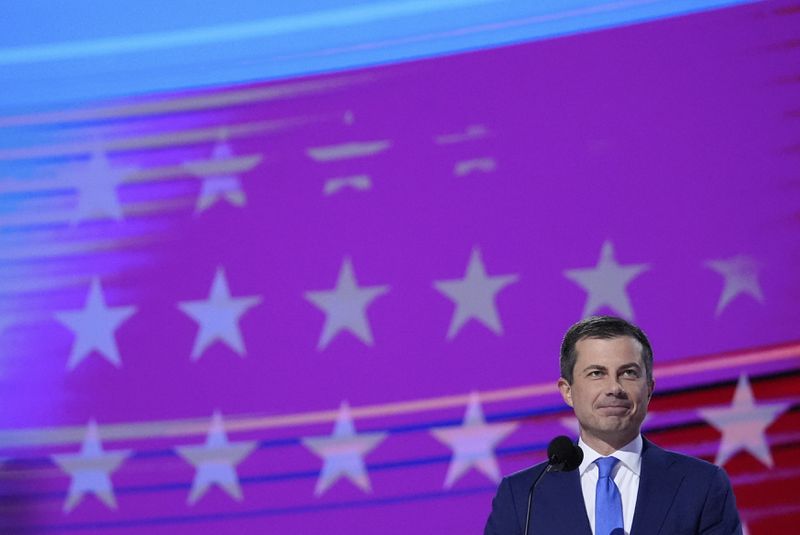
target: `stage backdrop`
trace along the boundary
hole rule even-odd
[[[3,533],[480,533],[500,477],[540,461],[552,436],[577,433],[575,421],[556,393],[559,339],[570,324],[593,313],[615,313],[639,323],[653,339],[657,384],[644,434],[662,446],[723,465],[732,480],[742,517],[750,534],[790,533],[800,520],[800,380],[800,211],[800,4],[765,1],[499,47],[270,81],[151,93],[2,115],[0,266],[0,515]]]

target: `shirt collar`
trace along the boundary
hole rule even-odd
[[[630,442],[618,450],[611,454],[636,475],[640,475],[641,463],[641,457],[643,446],[643,440],[640,433]],[[596,459],[604,456],[597,452],[589,446],[580,437],[578,444],[584,453],[584,457],[579,467],[579,472],[581,476],[592,466]]]

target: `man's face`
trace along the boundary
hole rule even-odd
[[[571,385],[562,377],[557,384],[565,402],[572,407],[580,424],[581,434],[585,442],[601,453],[605,445],[618,449],[637,436],[645,416],[653,385],[648,383],[644,364],[641,354],[642,348],[640,343],[632,337],[624,336],[608,339],[584,338],[576,343],[577,357],[573,372],[573,381]]]

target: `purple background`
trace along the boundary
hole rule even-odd
[[[14,319],[0,336],[5,362],[0,422],[5,430],[3,504],[8,529],[170,533],[468,533],[481,531],[497,483],[472,469],[448,489],[442,487],[452,451],[429,433],[430,428],[461,425],[468,393],[556,383],[559,337],[582,313],[588,294],[563,272],[596,266],[604,241],[613,243],[617,263],[650,266],[626,287],[638,323],[650,334],[659,366],[695,358],[725,360],[725,352],[796,346],[798,338],[798,151],[797,16],[754,5],[534,43],[308,79],[345,82],[318,92],[236,106],[61,124],[51,130],[52,144],[40,158],[19,158],[20,176],[59,176],[60,170],[84,164],[87,155],[51,147],[101,141],[113,166],[146,170],[209,158],[217,142],[211,135],[192,143],[128,150],[113,149],[115,141],[195,128],[230,129],[227,144],[234,156],[261,155],[260,164],[238,175],[248,202],[242,207],[220,200],[199,214],[193,211],[202,182],[185,171],[160,179],[129,179],[117,188],[123,220],[58,221],[58,215],[75,204],[73,191],[20,200],[19,213],[54,214],[48,223],[10,225],[16,247],[85,244],[89,250],[10,265],[9,272],[41,285],[10,294],[1,311]],[[793,406],[774,424],[790,438],[773,439],[776,465],[770,469],[742,452],[727,464],[750,533],[789,529],[797,467],[798,354],[792,358],[665,378],[653,405],[663,423],[675,411],[730,403],[739,373],[749,373],[757,401],[781,398]],[[343,478],[318,498],[313,492],[323,461],[301,444],[301,437],[329,435],[342,400],[355,409],[381,405],[373,417],[355,417],[356,430],[389,433],[365,458],[373,492],[367,494]],[[554,393],[482,402],[488,420],[520,423],[495,450],[503,475],[540,461],[548,438],[565,431],[557,419],[569,413]],[[231,442],[259,441],[259,447],[236,467],[244,498],[239,503],[213,485],[194,506],[185,504],[196,469],[175,453],[174,446],[202,445],[212,412],[222,411]],[[50,455],[77,452],[88,420],[97,419],[105,450],[134,450],[112,477],[118,510],[109,509],[89,493],[69,515],[62,512],[70,477],[50,461]],[[100,277],[108,306],[136,305],[137,311],[115,331],[122,364],[118,369],[96,353],[70,371],[65,367],[76,335],[53,317],[55,312],[82,308],[93,276]],[[247,353],[244,359],[218,340],[194,362],[189,358],[199,325],[177,307],[177,302],[206,299],[217,266],[224,267],[232,296],[262,297],[238,322]],[[342,331],[321,351],[317,347],[325,316],[303,294],[333,288],[344,257],[351,259],[359,286],[390,286],[366,308],[374,345]],[[450,341],[446,338],[455,304],[434,288],[434,281],[463,278],[472,248],[479,247],[488,274],[520,277],[494,296],[503,331],[500,336],[473,318]],[[659,444],[714,460],[719,434],[695,414],[667,427],[654,418],[651,437]],[[716,314],[724,279],[704,262],[746,255],[758,261],[763,303],[743,293]],[[390,148],[372,156],[317,163],[306,152],[310,147],[389,139]],[[372,188],[323,194],[327,179],[368,174]],[[266,426],[250,418],[329,411],[310,424]],[[455,402],[390,415],[385,405],[459,395]],[[302,118],[274,131],[238,135],[235,124]],[[436,144],[437,136],[463,132],[478,124],[489,134],[461,143]],[[173,431],[124,434],[125,425],[166,420]],[[458,162],[491,157],[495,168],[457,176]],[[60,429],[59,439],[39,444],[23,438],[22,429]],[[117,439],[102,431],[109,424],[125,424]]]

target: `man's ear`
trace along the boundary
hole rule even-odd
[[[652,379],[649,383],[649,390],[648,401],[651,399],[655,388],[655,381],[653,380]]]
[[[571,396],[571,387],[569,383],[565,378],[561,377],[557,382],[557,386],[565,402],[568,406],[573,407],[572,397]]]

